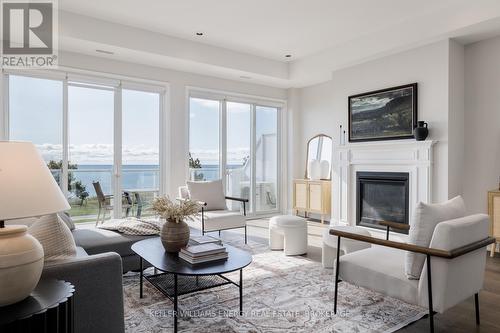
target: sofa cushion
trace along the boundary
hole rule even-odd
[[[223,210],[219,210],[217,211],[209,211],[204,213],[204,217],[205,231],[214,231],[226,229],[238,228],[246,226],[246,221],[245,216],[241,215],[239,212],[235,212]],[[201,225],[201,215],[195,218],[199,220]]]
[[[159,237],[157,236],[146,236],[126,235],[113,231],[96,228],[94,225],[79,225],[73,232],[73,236],[77,245],[82,247],[90,255],[107,252],[117,252],[121,257],[135,254],[131,249],[131,245],[136,242],[151,237]]]
[[[465,216],[466,211],[464,202],[461,196],[458,196],[445,202],[437,204],[431,204],[419,203],[415,209],[413,219],[410,225],[408,243],[425,247],[429,247],[436,225],[441,222],[459,218]],[[422,254],[407,252],[405,263],[405,273],[409,279],[419,279],[423,268],[426,256]]]
[[[43,248],[45,261],[60,260],[75,257],[77,253],[74,239],[68,227],[57,214],[50,214],[52,215],[47,215],[40,218],[28,228],[28,232],[40,242]]]
[[[223,187],[222,180],[218,180],[214,181],[205,181],[201,182],[195,181],[188,181],[187,183],[189,194],[191,199],[197,201],[202,201],[206,203],[205,209],[208,211],[219,210],[223,210],[227,209]]]
[[[72,219],[71,215],[67,212],[61,212],[57,214],[68,227],[72,232],[76,227]]]
[[[350,253],[340,257],[340,265],[339,274],[343,280],[362,287],[379,292],[386,295],[397,298],[409,303],[418,304],[418,281],[407,279],[404,269],[405,257],[405,252],[398,250],[385,247],[374,246],[370,248]]]

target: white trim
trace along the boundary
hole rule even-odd
[[[69,195],[68,190],[68,172],[69,150],[69,123],[68,100],[68,80],[64,78],[62,87],[63,91],[63,101],[62,130],[62,152],[63,156],[62,158],[63,164],[62,162],[61,178],[60,182],[61,190],[67,199]]]
[[[114,112],[113,135],[114,136],[113,143],[113,149],[114,153],[113,162],[113,166],[114,170],[112,176],[112,184],[114,199],[114,207],[113,212],[114,218],[121,218],[122,214],[122,162],[122,140],[123,124],[122,117],[123,119],[122,100],[122,88],[120,83],[114,90]]]
[[[3,126],[0,126],[0,139],[5,140],[9,140],[9,115],[8,111],[9,107],[9,76],[6,72],[1,79],[1,85],[2,85],[0,94],[2,94],[2,102],[3,100],[2,107],[2,113],[3,117],[0,118],[3,120]]]
[[[68,76],[70,81],[73,80],[77,81],[80,79],[84,82],[89,81],[95,84],[99,82],[104,85],[116,86],[121,81],[123,85],[135,85],[139,87],[143,87],[150,86],[146,91],[159,92],[168,89],[169,83],[168,81],[162,81],[146,79],[147,78],[120,75],[107,72],[86,70],[73,67],[58,66],[60,67],[58,69],[46,70],[42,69],[34,70],[6,69],[4,71],[5,73],[15,75],[36,77],[40,78],[58,80],[64,80]],[[133,89],[136,90],[144,90],[142,89]]]
[[[168,102],[170,99],[170,89],[168,89],[164,92],[160,93],[159,128],[159,160],[160,174],[159,195],[166,195],[168,191],[168,187],[171,183],[171,158],[167,158],[171,155],[171,122],[170,105]]]
[[[211,89],[198,87],[194,86],[185,86],[190,96],[200,96],[201,98],[214,99],[224,99],[230,101],[246,103],[254,103],[258,104],[263,103],[262,107],[263,106],[282,107],[286,102],[286,100],[254,95],[240,93],[228,91]]]
[[[219,120],[220,118],[219,127],[219,160],[220,168],[219,172],[221,177],[224,191],[227,195],[227,186],[226,182],[227,170],[227,104],[225,100],[219,101]]]
[[[256,105],[252,103],[251,108],[251,131],[250,135],[251,135],[250,152],[251,158],[250,163],[251,161],[250,184],[251,184],[250,189],[250,215],[255,217],[256,213],[256,153],[255,155],[256,149]]]

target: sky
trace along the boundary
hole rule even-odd
[[[10,75],[9,98],[10,110],[9,119],[11,140],[31,141],[38,146],[45,160],[62,160],[63,84],[59,81]],[[68,86],[68,115],[69,159],[71,163],[93,165],[109,165],[113,163],[113,127],[114,99],[112,91],[76,86]],[[122,154],[123,164],[157,165],[159,161],[159,94],[123,89],[122,94]],[[219,101],[191,98],[190,103],[190,150],[194,157],[199,157],[203,165],[218,164],[219,154]],[[227,102],[227,156],[228,164],[235,165],[242,164],[243,159],[250,154],[251,128],[251,105],[242,103]],[[256,106],[256,140],[266,134],[275,134],[277,130],[277,109]]]
[[[57,81],[19,76],[10,76],[9,98],[10,109],[9,120],[11,140],[32,141],[38,146],[45,160],[62,160],[62,121],[63,105],[62,101],[63,89],[62,81]],[[114,99],[112,91],[71,86],[68,89],[68,112],[69,158],[72,163],[81,164],[113,164],[113,125]],[[123,164],[158,164],[159,140],[159,94],[123,89],[122,94],[122,121],[123,127],[122,146]]]
[[[215,165],[219,164],[219,133],[220,101],[195,98],[190,98],[190,151],[194,158],[199,158],[203,165]],[[233,165],[242,164],[244,158],[250,154],[251,130],[251,105],[243,103],[227,102],[226,132],[227,142],[227,158],[228,164]],[[277,109],[275,108],[256,106],[256,141],[264,134],[275,134],[277,131]]]

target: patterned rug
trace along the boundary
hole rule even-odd
[[[234,245],[253,253],[253,263],[243,270],[244,292],[243,300],[244,316],[239,316],[239,294],[236,286],[228,285],[179,297],[179,309],[183,313],[178,322],[179,332],[207,333],[218,332],[376,332],[393,332],[423,317],[426,313],[425,309],[343,282],[339,283],[339,299],[337,316],[333,314],[334,287],[332,270],[323,269],[320,264],[300,256],[288,257],[280,251],[269,251],[265,245],[249,242],[248,246],[239,243]],[[125,323],[127,332],[173,332],[172,303],[146,281],[144,285],[144,298],[139,299],[139,273],[128,273],[124,278]],[[238,272],[225,275],[237,282],[239,278]]]

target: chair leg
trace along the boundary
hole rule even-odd
[[[480,325],[480,321],[479,304],[479,295],[477,292],[475,295],[475,307],[476,321],[476,325]]]
[[[101,207],[99,207],[98,212],[97,218],[96,221],[96,227],[98,225],[101,211]]]
[[[336,254],[337,259],[336,261],[335,276],[335,280],[334,299],[334,314],[337,314],[337,306],[338,290],[339,270],[340,255],[340,251],[338,250],[337,251],[337,256]],[[340,249],[340,243],[341,237],[339,236],[338,235],[337,248],[338,249]]]
[[[219,239],[221,236],[221,230],[219,230],[218,233]]]
[[[247,244],[247,226],[244,227],[245,231],[244,229],[245,239],[245,244]]]
[[[433,309],[432,292],[432,287],[431,266],[431,256],[427,254],[427,261],[426,259],[427,265],[428,295],[429,319],[430,329],[430,333],[434,333],[434,319],[433,317],[434,313]]]

